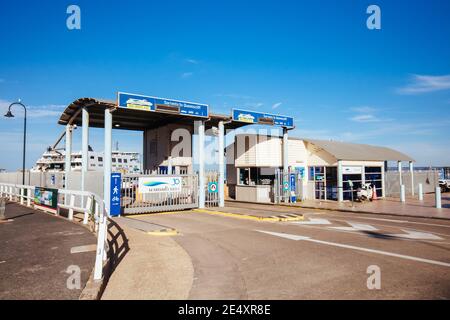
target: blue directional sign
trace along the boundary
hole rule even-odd
[[[238,109],[232,109],[232,117],[234,121],[244,122],[252,124],[270,124],[290,128],[294,127],[294,121],[292,117],[270,114]]]
[[[111,176],[110,197],[110,216],[120,216],[121,210],[120,200],[121,198],[121,174],[119,173],[112,173]]]
[[[291,198],[291,202],[294,203],[296,202],[296,174],[292,173],[290,175],[290,184]]]
[[[209,109],[208,105],[183,101],[161,98],[136,94],[133,94],[118,92],[118,105],[120,108],[124,108],[148,111],[170,113],[198,117],[209,117]]]

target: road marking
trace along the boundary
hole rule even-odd
[[[408,230],[402,229],[402,231],[406,233],[404,234],[389,234],[386,236],[394,237],[411,239],[415,239],[434,240],[442,240],[444,239],[431,233]]]
[[[73,247],[70,249],[70,253],[72,254],[77,253],[82,253],[87,252],[96,251],[97,246],[96,244],[92,244],[90,245],[86,245]]]
[[[0,261],[0,264],[2,264],[6,262],[7,261]]]
[[[353,222],[345,222],[352,226],[350,227],[328,227],[332,229],[333,229],[349,231],[377,231],[378,229],[370,225],[366,224],[357,223]]]
[[[311,218],[307,221],[292,222],[294,223],[292,224],[310,225],[328,225],[332,223],[329,220],[320,218]]]
[[[268,231],[260,230],[255,230],[255,231],[291,240],[298,241],[305,241],[327,245],[332,246],[349,249],[366,252],[389,256],[395,257],[403,259],[437,265],[441,266],[450,267],[450,263],[427,259],[411,256],[393,253],[385,251],[367,248],[349,245],[338,243],[332,242],[313,239],[309,237],[302,236],[283,233],[272,232]]]

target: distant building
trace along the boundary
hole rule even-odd
[[[32,167],[31,172],[64,172],[65,168],[65,151],[50,150],[43,153],[42,157],[37,160],[35,165]],[[134,152],[112,151],[112,171],[126,173],[137,173],[141,171],[140,155],[138,152]],[[96,152],[91,149],[88,152],[88,171],[103,171],[103,158],[104,160],[103,152]],[[82,163],[82,152],[72,152],[71,159],[71,171],[81,171]]]

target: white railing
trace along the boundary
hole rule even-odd
[[[60,209],[64,209],[68,210],[68,219],[73,221],[74,212],[78,212],[83,213],[83,224],[88,224],[90,217],[94,224],[94,228],[97,233],[97,244],[96,257],[94,271],[94,280],[101,280],[103,268],[103,264],[106,259],[106,253],[105,246],[107,242],[107,228],[108,218],[105,209],[103,199],[95,193],[84,191],[58,189],[57,211],[56,215],[59,215]],[[34,202],[35,187],[28,185],[20,185],[0,182],[0,197],[7,197],[10,201],[14,201],[26,206],[31,207]],[[76,203],[85,203],[83,207],[76,205]],[[63,197],[58,196],[63,194]]]

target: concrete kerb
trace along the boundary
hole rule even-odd
[[[120,222],[129,227],[143,232],[149,235],[156,236],[174,236],[179,234],[177,230],[173,228],[165,226],[160,225],[146,221],[140,220],[139,217],[147,216],[151,216],[152,214],[144,214],[142,215],[131,215],[123,216],[115,218],[117,222],[121,221]],[[153,215],[175,213],[173,212],[165,212],[161,213],[157,213],[153,214]]]
[[[282,222],[295,221],[304,220],[304,215],[298,215],[295,217],[291,217],[282,215],[266,217],[252,215],[235,213],[226,212],[217,210],[203,209],[193,209],[194,212],[204,213],[214,215],[218,215],[227,217],[257,221],[262,222]]]
[[[377,211],[372,211],[357,209],[356,210],[341,208],[335,208],[319,207],[307,205],[294,205],[281,203],[279,204],[265,203],[251,202],[247,202],[232,200],[226,200],[233,203],[249,203],[261,205],[274,206],[280,206],[292,208],[298,208],[318,210],[334,211],[343,212],[353,213],[366,214],[375,214],[389,216],[397,216],[413,218],[425,218],[441,220],[450,220],[449,218],[432,216],[418,215],[399,214]],[[436,209],[440,211],[442,209]]]

